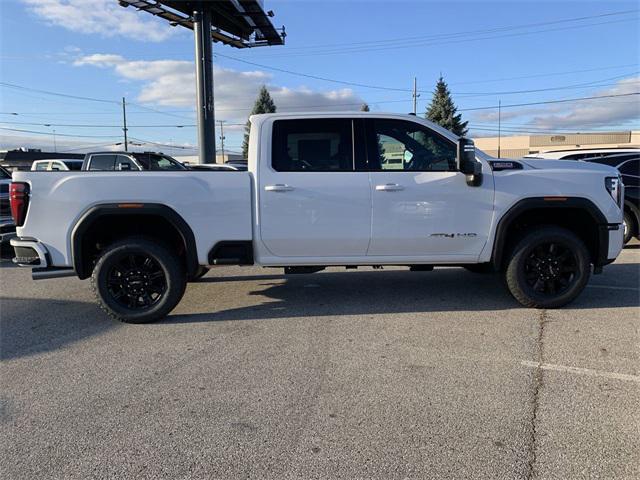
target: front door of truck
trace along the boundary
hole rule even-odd
[[[419,123],[400,119],[368,119],[366,123],[368,154],[368,168],[370,172],[372,203],[372,236],[368,252],[372,256],[399,256],[422,257],[426,260],[460,262],[476,260],[488,239],[493,213],[493,182],[490,175],[486,175],[481,187],[471,187],[466,184],[465,175],[456,170],[456,143]]]
[[[259,224],[261,240],[268,251],[276,257],[358,257],[365,256],[370,237],[371,207],[371,195],[367,172],[357,171],[354,166],[359,148],[354,149],[353,120],[348,118],[321,118],[313,119],[277,120],[273,121],[271,160],[260,167],[259,186]]]

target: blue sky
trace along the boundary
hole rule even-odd
[[[268,85],[280,110],[356,109],[364,101],[375,111],[409,112],[412,108],[411,89],[414,75],[418,80],[418,113],[424,112],[439,74],[443,74],[465,119],[470,121],[473,135],[494,135],[497,124],[495,109],[469,110],[503,103],[502,120],[504,133],[640,129],[640,96],[626,95],[640,90],[639,2],[593,1],[393,1],[265,1],[266,8],[275,11],[274,25],[286,25],[288,36],[286,46],[241,50],[214,44],[214,52],[235,58],[215,57],[216,117],[227,122],[227,149],[239,151],[243,124],[261,84]],[[55,128],[57,149],[80,151],[93,148],[116,148],[121,139],[119,99],[127,97],[130,134],[135,140],[175,145],[169,148],[146,143],[140,149],[159,149],[175,154],[191,154],[197,138],[194,125],[193,40],[191,31],[170,27],[143,13],[119,7],[116,0],[1,0],[0,5],[0,113],[0,148],[19,146],[52,147]],[[598,96],[625,94],[619,97],[514,107],[508,105]],[[52,95],[47,92],[106,100],[101,102]],[[283,70],[336,80],[340,83],[281,72]]]

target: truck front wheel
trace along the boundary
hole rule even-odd
[[[186,288],[186,275],[180,260],[169,248],[150,239],[142,237],[129,237],[106,248],[96,264],[91,277],[92,288],[101,308],[112,318],[127,323],[149,323],[165,317],[180,301]]]
[[[584,243],[572,232],[562,228],[549,226],[540,228],[525,235],[514,248],[506,272],[506,282],[511,293],[523,306],[538,308],[556,308],[566,305],[577,297],[587,284],[590,274],[590,255]]]

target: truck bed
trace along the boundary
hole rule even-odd
[[[30,204],[25,225],[17,229],[17,236],[38,238],[46,247],[51,257],[51,264],[55,266],[71,266],[71,234],[76,223],[85,213],[97,204],[160,203],[170,207],[186,221],[193,231],[196,241],[199,264],[207,264],[207,253],[220,240],[252,240],[251,188],[251,177],[249,172],[184,171],[168,172],[40,172],[14,172],[13,181],[28,182],[30,186]]]

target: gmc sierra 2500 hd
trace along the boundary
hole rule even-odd
[[[340,113],[255,115],[251,119],[248,172],[155,171],[15,172],[11,189],[11,205],[19,237],[12,239],[18,264],[34,267],[33,278],[73,275],[90,279],[101,307],[112,317],[125,322],[149,322],[166,316],[180,301],[187,283],[215,265],[257,265],[285,268],[285,273],[311,273],[328,266],[398,265],[426,271],[438,265],[504,272],[511,294],[525,307],[558,308],[577,297],[588,281],[592,268],[595,274],[617,257],[623,245],[622,215],[623,187],[616,169],[598,164],[547,160],[497,160],[475,151],[472,141],[457,136],[419,117],[404,115],[344,112]]]

